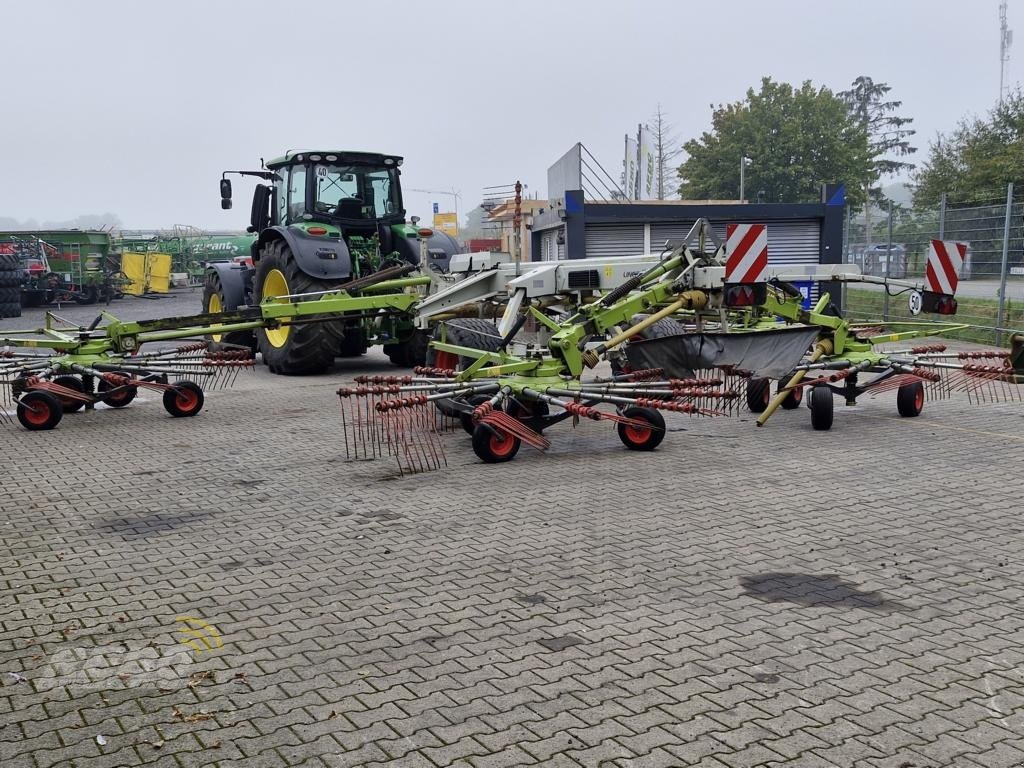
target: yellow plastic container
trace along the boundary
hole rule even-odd
[[[122,256],[122,262],[121,269],[130,282],[124,291],[129,294],[138,296],[147,293],[168,293],[170,288],[171,255],[165,253],[151,252],[124,252]]]

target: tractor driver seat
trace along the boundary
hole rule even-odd
[[[363,201],[358,198],[351,197],[339,199],[336,208],[335,215],[341,218],[352,219],[358,219],[363,218],[362,210],[363,208]]]

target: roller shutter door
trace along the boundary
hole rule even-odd
[[[633,224],[596,224],[587,226],[585,234],[586,256],[590,258],[595,257],[609,257],[638,255],[644,253],[644,225],[639,223]]]

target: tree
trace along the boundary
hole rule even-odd
[[[673,126],[667,122],[667,118],[659,103],[655,114],[649,127],[653,138],[655,149],[655,167],[657,199],[662,200],[666,199],[666,194],[671,192],[670,188],[673,171],[673,162],[683,151],[676,136],[673,132]]]
[[[841,92],[837,95],[844,100],[851,114],[868,137],[868,151],[871,164],[867,174],[857,181],[862,186],[865,200],[865,222],[868,245],[871,241],[870,203],[882,203],[883,196],[877,182],[884,176],[891,176],[901,171],[913,169],[914,164],[893,158],[907,156],[917,151],[908,141],[916,132],[912,129],[904,127],[913,122],[913,118],[901,117],[894,113],[902,106],[902,101],[884,101],[891,87],[884,83],[876,83],[869,77],[861,75],[853,81],[851,90]]]
[[[693,199],[709,198],[738,199],[741,157],[753,159],[747,170],[746,189],[770,202],[816,202],[820,200],[820,184],[861,179],[868,174],[870,166],[867,134],[851,116],[844,101],[824,87],[816,88],[807,80],[799,88],[764,77],[759,91],[748,89],[745,100],[713,109],[711,131],[683,144],[689,156],[679,169],[681,197]],[[848,189],[847,197],[854,206],[862,203],[863,193],[857,186]]]
[[[1008,181],[1024,189],[1024,94],[1018,89],[1009,94],[983,118],[963,119],[949,137],[939,135],[930,147],[929,156],[915,177],[914,205],[936,205],[945,191],[951,202],[980,201],[1004,196]]]

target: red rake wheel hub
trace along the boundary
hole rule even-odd
[[[644,443],[649,440],[652,432],[651,427],[643,427],[630,425],[623,425],[623,433],[629,441],[639,445]]]
[[[175,402],[179,409],[185,412],[189,412],[195,409],[199,403],[198,395],[194,391],[185,389],[175,393]]]
[[[25,420],[36,426],[43,426],[51,418],[52,412],[50,406],[46,403],[41,401],[37,401],[26,407],[24,414]]]
[[[490,435],[489,442],[489,448],[494,455],[499,458],[504,458],[510,455],[515,449],[515,441],[511,436],[503,434],[496,430],[495,433]]]

